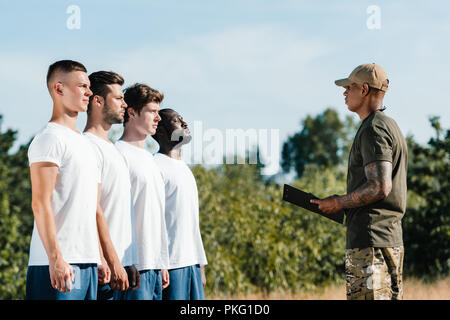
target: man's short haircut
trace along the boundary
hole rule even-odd
[[[123,77],[116,73],[111,71],[98,71],[89,75],[90,85],[90,89],[93,94],[89,98],[89,102],[87,112],[90,113],[92,101],[95,95],[103,97],[106,101],[106,97],[110,90],[109,85],[117,84],[121,86],[125,83]]]
[[[127,109],[131,108],[136,111],[138,115],[139,115],[144,106],[149,103],[154,102],[159,104],[164,100],[164,95],[158,91],[144,84],[137,83],[125,89],[124,95],[124,99],[127,105],[128,105]],[[128,121],[129,117],[128,112],[125,112],[124,125]]]
[[[158,125],[157,129],[155,133],[152,137],[159,143],[160,143],[160,138],[161,130],[165,130],[168,135],[170,132],[169,126],[170,122],[169,114],[170,115],[177,111],[169,108],[164,108],[159,111],[159,116],[161,117],[161,121],[158,124]]]
[[[161,118],[161,121],[167,122],[168,123],[170,121],[169,116],[170,115],[176,111],[170,108],[164,108],[159,111],[159,114]]]
[[[47,87],[49,84],[49,82],[54,74],[57,72],[70,73],[68,72],[78,71],[82,71],[87,73],[87,70],[84,65],[76,61],[70,60],[60,60],[50,65],[48,70],[46,79],[47,83]]]

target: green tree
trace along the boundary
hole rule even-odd
[[[192,169],[197,181],[199,193],[201,231],[209,264],[206,268],[208,295],[242,294],[259,291],[265,292],[306,289],[344,281],[345,228],[320,216],[282,201],[282,187],[271,181],[265,181],[260,175],[261,165],[225,165],[208,169],[199,165]],[[403,221],[405,248],[405,274],[431,278],[450,274],[450,129],[444,135],[437,116],[429,120],[436,131],[436,136],[425,146],[417,144],[411,136],[407,138],[409,148],[408,191],[407,210]],[[10,151],[18,133],[12,130],[2,131],[0,114],[0,299],[20,299],[24,297],[29,244],[33,221],[31,206],[31,192],[27,154],[28,144],[21,146],[15,154]],[[304,164],[300,178],[290,184],[308,190],[321,197],[336,193],[344,194],[346,190],[346,148],[340,148],[341,159],[334,165],[312,161]],[[331,132],[321,138],[332,139]],[[348,140],[351,125],[346,129]],[[308,123],[307,128],[314,128]]]
[[[443,276],[449,275],[450,271],[450,130],[447,130],[445,137],[441,138],[441,128],[438,117],[434,117],[429,120],[436,131],[436,137],[431,139],[426,146],[419,145],[409,136],[407,140],[409,149],[408,180],[408,202],[404,222],[405,256],[405,268],[408,273],[419,277],[431,279]]]
[[[290,172],[293,168],[299,177],[301,177],[307,164],[314,164],[328,167],[346,163],[351,145],[351,142],[356,131],[356,124],[351,116],[347,116],[342,122],[338,114],[334,109],[328,108],[321,114],[315,117],[307,116],[302,122],[302,130],[289,137],[287,141],[283,144],[282,153],[282,161],[281,165],[284,172]]]
[[[30,239],[32,222],[32,215],[30,216],[30,207],[28,206],[30,202],[29,181],[27,174],[27,163],[23,157],[25,147],[21,147],[17,153],[13,154],[8,154],[16,138],[17,132],[9,129],[5,132],[1,132],[1,121],[2,117],[0,114],[0,298],[5,299],[19,299],[24,297],[25,291],[25,283],[28,258],[28,248]]]
[[[264,292],[308,289],[342,280],[345,233],[344,227],[317,215],[282,201],[282,187],[272,182],[264,182],[259,175],[257,165],[224,165],[215,169],[209,169],[199,166],[193,168],[199,190],[201,232],[209,264],[206,269],[208,282],[207,294],[218,295],[256,292]],[[345,191],[344,174],[336,174],[336,169],[324,169],[310,164],[305,170],[304,177],[295,185],[306,186],[319,195],[324,195],[328,188]]]

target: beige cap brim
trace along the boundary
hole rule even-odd
[[[346,78],[344,79],[335,80],[335,84],[338,86],[340,86],[344,87],[348,86],[353,82],[350,79]]]

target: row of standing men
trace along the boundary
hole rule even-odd
[[[87,70],[81,63],[70,60],[61,60],[50,65],[47,75],[47,86],[53,102],[52,118],[42,131],[35,136],[28,151],[32,189],[32,207],[35,220],[30,247],[26,287],[26,299],[79,300],[112,299],[116,300],[203,299],[206,282],[204,267],[207,262],[200,231],[198,195],[196,181],[190,169],[181,158],[181,146],[189,142],[191,138],[187,124],[174,109],[159,109],[165,95],[147,85],[137,83],[123,90],[124,79],[118,74],[110,71],[100,71],[87,75]],[[107,137],[113,124],[124,123],[123,135],[113,144]],[[146,139],[151,134],[161,147],[156,155],[146,150]],[[83,134],[75,128],[79,112],[87,112],[87,122]]]

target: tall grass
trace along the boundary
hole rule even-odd
[[[260,294],[240,295],[216,297],[206,297],[209,299],[222,299],[245,300],[346,300],[345,287],[345,283],[344,285],[334,286],[323,288],[313,291],[291,293],[285,292],[273,292],[268,295]],[[426,283],[420,280],[412,278],[404,280],[404,300],[450,300],[450,278],[440,280],[430,283]]]

